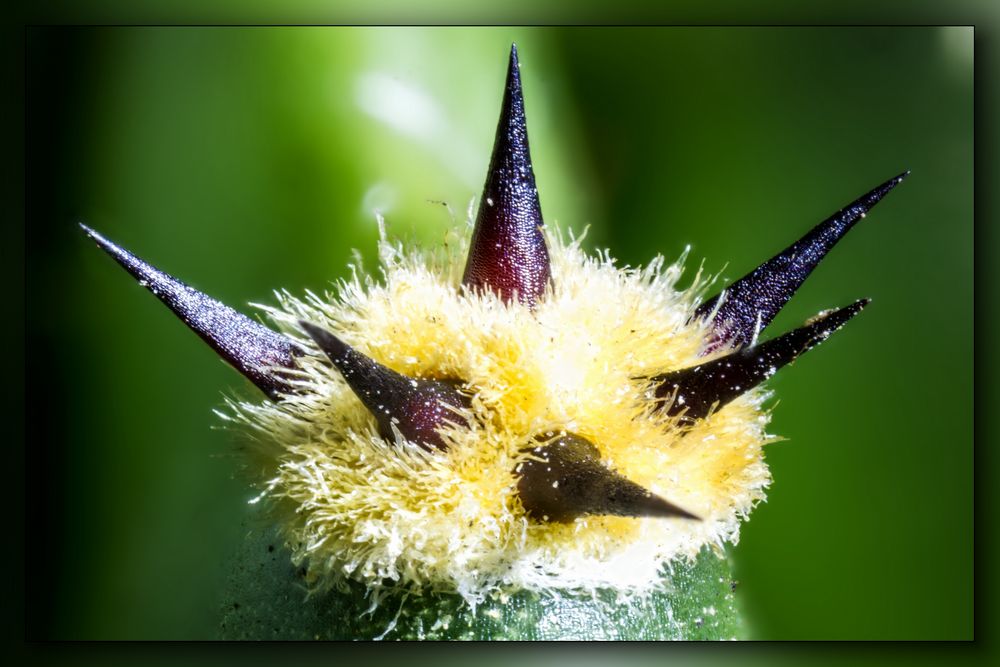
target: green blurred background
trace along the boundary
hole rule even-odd
[[[770,431],[789,438],[766,451],[776,481],[733,547],[740,604],[754,638],[972,638],[973,628],[973,415],[972,30],[968,28],[764,28],[718,29],[32,28],[27,35],[28,134],[27,327],[29,356],[28,543],[28,634],[38,638],[207,638],[215,635],[226,567],[244,535],[241,519],[251,492],[235,474],[234,442],[212,413],[224,392],[253,395],[252,388],[78,232],[80,219],[162,268],[247,313],[246,302],[271,303],[274,288],[321,290],[344,273],[354,247],[374,266],[375,209],[386,215],[392,234],[426,244],[439,243],[482,186],[495,128],[509,44],[519,43],[535,169],[546,220],[579,230],[589,224],[588,247],[609,247],[623,264],[642,264],[659,252],[671,259],[691,244],[691,274],[704,257],[706,270],[736,279],[856,196],[907,168],[914,173],[841,243],[772,325],[777,334],[819,311],[867,295],[875,302],[856,322],[771,382],[780,399]]]

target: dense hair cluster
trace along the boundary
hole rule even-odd
[[[361,275],[340,285],[336,293],[302,300],[285,295],[269,315],[289,337],[310,345],[300,320],[331,331],[365,355],[417,381],[459,377],[470,407],[452,409],[450,423],[440,429],[443,448],[425,448],[398,435],[383,437],[358,395],[318,349],[300,359],[294,394],[281,402],[232,404],[239,419],[252,426],[273,464],[267,495],[280,501],[287,540],[321,586],[344,574],[375,587],[387,582],[453,587],[473,598],[494,587],[603,587],[637,591],[658,585],[663,564],[679,556],[694,556],[703,545],[737,540],[739,521],[762,496],[770,477],[762,459],[767,414],[760,407],[765,391],[750,392],[692,428],[659,407],[647,376],[655,370],[682,368],[699,362],[706,325],[688,322],[703,284],[679,292],[674,286],[682,266],[657,260],[642,270],[621,270],[607,257],[588,257],[575,242],[565,245],[552,234],[548,238],[554,287],[533,309],[488,292],[469,292],[455,279],[463,258],[463,243],[453,243],[454,253],[436,258],[416,251],[407,253],[383,239],[383,282]],[[599,487],[603,480],[630,480],[640,492],[630,502],[649,517],[603,515],[608,498],[598,498],[573,522],[556,515],[530,516],[517,483],[525,478],[524,465],[543,469],[529,484],[546,490],[573,482],[565,473],[549,479],[534,447],[570,435],[594,444],[596,468],[584,488]],[[657,511],[648,500],[670,498],[666,511]],[[577,506],[566,505],[566,514],[576,519]]]

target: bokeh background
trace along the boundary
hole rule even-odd
[[[535,170],[546,220],[578,231],[589,225],[588,244],[633,265],[691,248],[692,265],[734,280],[858,195],[907,168],[914,173],[837,247],[770,328],[777,334],[821,310],[869,295],[875,301],[857,321],[771,381],[780,399],[770,431],[789,438],[766,452],[776,482],[733,548],[739,600],[753,638],[972,638],[973,625],[973,188],[972,29],[906,28],[405,29],[395,28],[31,28],[27,34],[28,635],[39,638],[209,638],[215,635],[226,569],[245,534],[240,521],[252,492],[235,473],[234,442],[212,413],[227,392],[252,395],[252,388],[78,232],[80,219],[169,272],[247,313],[247,302],[271,303],[273,288],[320,291],[344,273],[355,247],[373,267],[376,209],[387,217],[391,233],[418,243],[437,244],[452,225],[461,223],[486,174],[510,42],[519,43]]]

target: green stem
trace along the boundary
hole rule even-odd
[[[231,568],[222,605],[220,636],[226,639],[480,639],[484,640],[617,639],[726,639],[742,637],[741,624],[734,604],[733,585],[729,560],[705,549],[693,564],[676,564],[670,578],[670,590],[640,599],[619,600],[614,591],[600,591],[595,597],[560,590],[537,594],[522,591],[505,597],[491,597],[472,611],[457,594],[445,593],[414,595],[391,593],[369,614],[371,603],[362,585],[350,582],[348,592],[332,592],[307,598],[301,572],[290,563],[288,552],[272,531],[254,530],[239,550]]]

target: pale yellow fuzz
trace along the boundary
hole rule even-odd
[[[459,285],[469,242],[464,229],[437,252],[405,251],[381,237],[382,276],[376,280],[356,270],[354,278],[338,285],[335,294],[297,299],[282,292],[279,307],[265,309],[282,330],[313,352],[302,360],[298,394],[281,403],[231,404],[237,417],[253,428],[264,463],[264,493],[282,513],[282,525],[297,562],[307,563],[310,580],[320,589],[344,576],[358,580],[374,591],[396,584],[459,591],[472,605],[496,589],[605,588],[641,594],[665,585],[662,573],[673,559],[693,557],[703,546],[737,541],[740,521],[761,498],[771,478],[762,456],[768,414],[760,407],[767,393],[755,390],[729,404],[681,437],[672,419],[652,410],[649,385],[635,378],[701,363],[705,325],[687,323],[706,286],[699,276],[688,290],[675,290],[684,258],[669,266],[659,257],[645,269],[619,269],[607,255],[586,256],[577,240],[567,243],[555,232],[548,235],[553,287],[535,310],[501,303],[494,295],[469,294]],[[609,466],[703,520],[585,517],[567,525],[528,521],[516,494],[514,470],[535,435],[571,431],[593,441]],[[448,451],[429,453],[406,441],[388,442],[378,436],[373,418],[297,323],[300,318],[328,328],[361,352],[407,376],[464,379],[474,397],[470,414],[455,414],[455,424],[446,429]]]

